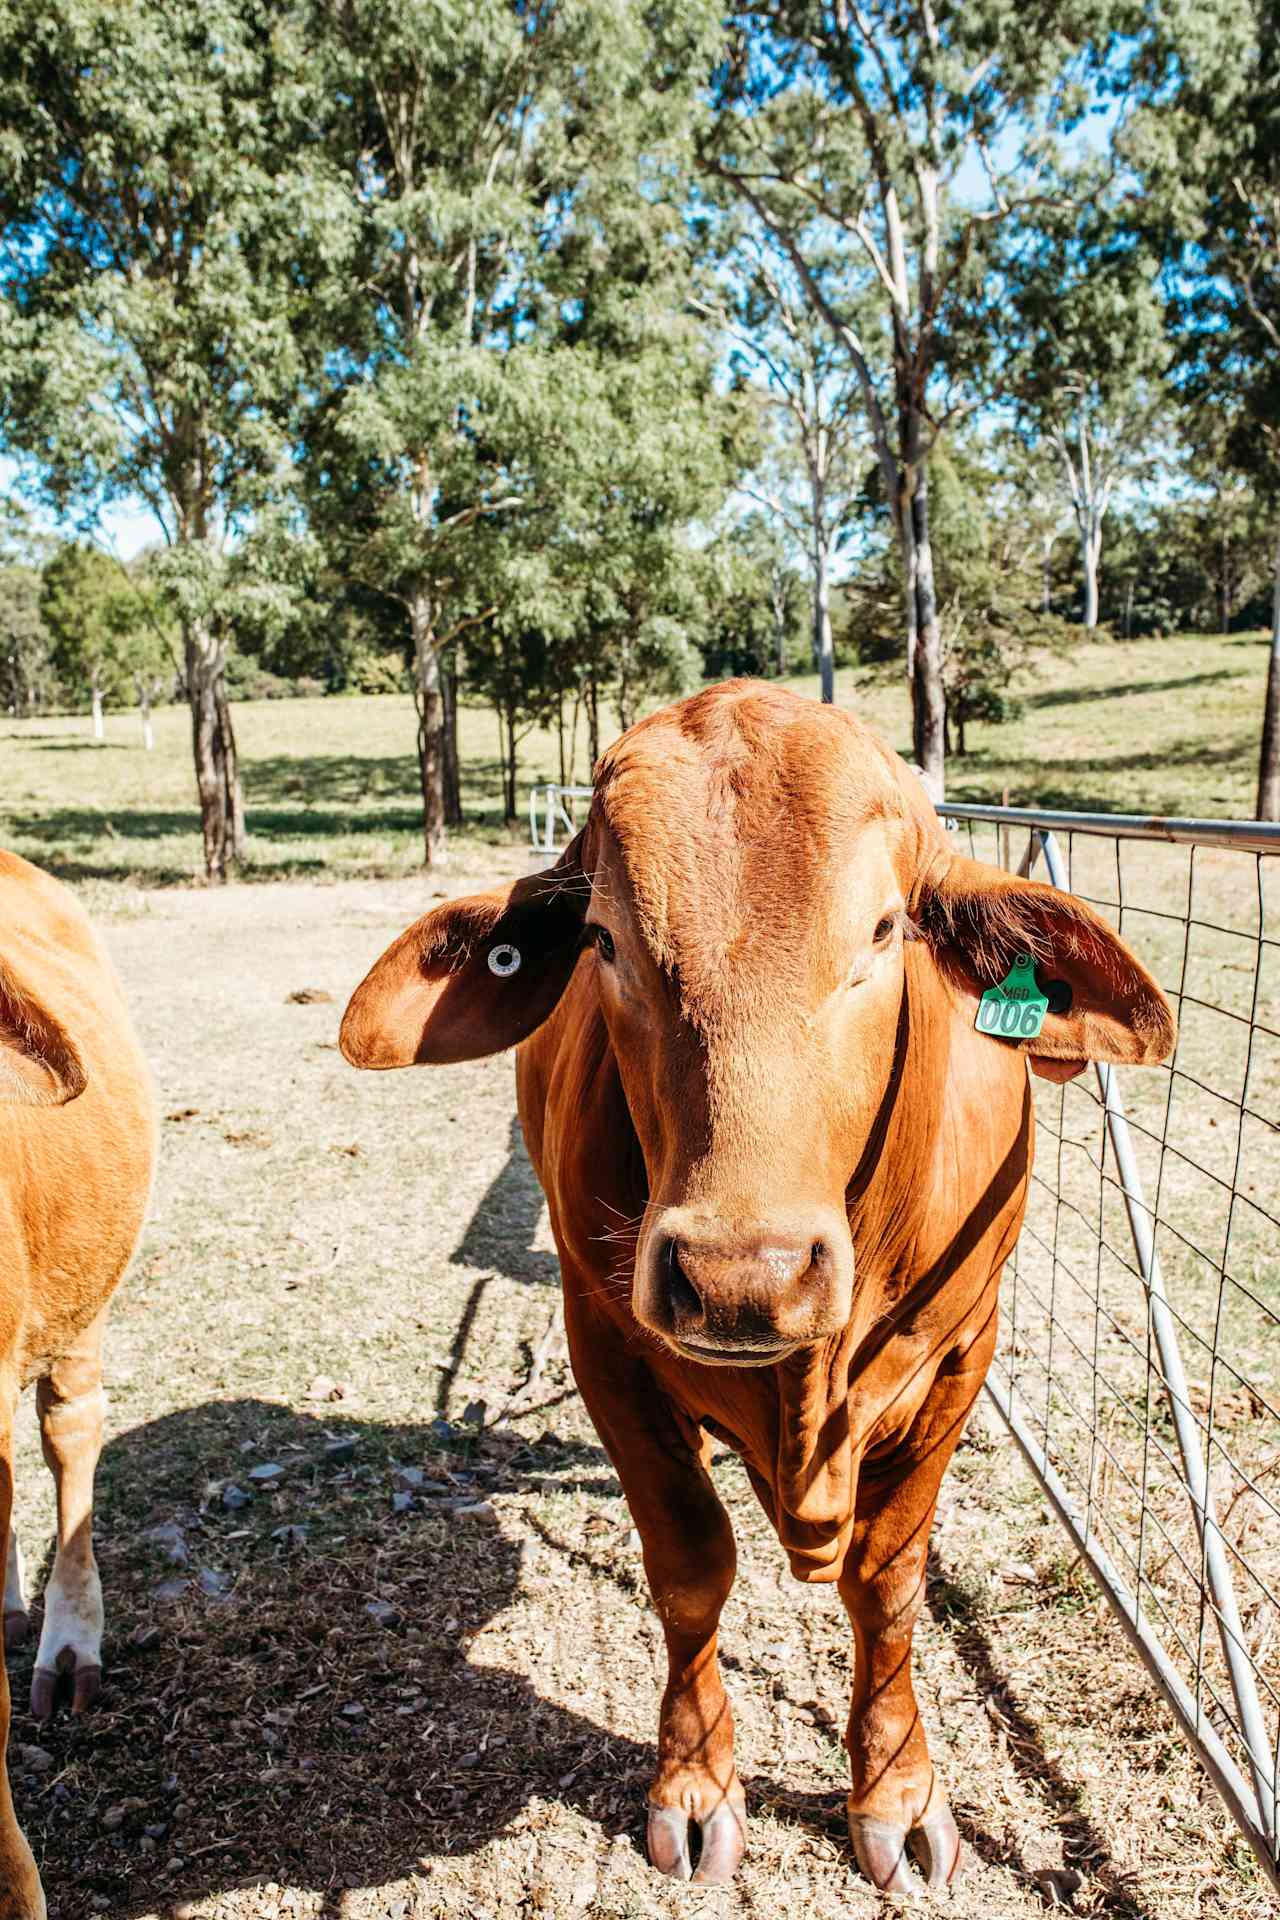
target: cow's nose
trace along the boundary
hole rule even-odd
[[[787,1302],[792,1288],[812,1269],[824,1269],[828,1252],[821,1241],[773,1238],[739,1248],[708,1246],[678,1235],[667,1238],[661,1264],[670,1329],[678,1338],[716,1328],[749,1340],[754,1335],[773,1333],[771,1307]]]

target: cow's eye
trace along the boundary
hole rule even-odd
[[[607,962],[612,962],[615,956],[615,950],[613,938],[605,928],[597,924],[591,924],[587,930],[593,940],[600,957]]]
[[[877,924],[873,936],[873,944],[880,945],[888,940],[892,933],[896,924],[895,917],[890,914],[881,918]]]

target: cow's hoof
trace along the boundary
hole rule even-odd
[[[647,1846],[651,1864],[667,1877],[699,1884],[723,1884],[731,1880],[745,1852],[745,1822],[741,1811],[730,1802],[724,1800],[700,1826],[702,1846],[697,1868],[693,1868],[689,1841],[690,1817],[678,1808],[649,1808]]]
[[[100,1664],[88,1663],[76,1665],[74,1651],[66,1648],[58,1657],[56,1667],[37,1665],[33,1672],[30,1701],[32,1717],[42,1722],[51,1718],[60,1700],[69,1698],[72,1712],[79,1715],[93,1708],[101,1689],[102,1668]]]
[[[25,1644],[29,1632],[30,1622],[28,1612],[14,1609],[4,1611],[4,1643],[7,1651],[15,1651]]]
[[[958,1869],[961,1851],[958,1830],[946,1804],[911,1830],[851,1810],[849,1817],[849,1829],[858,1865],[880,1892],[910,1894],[948,1885]],[[911,1863],[913,1856],[925,1878],[916,1873]]]

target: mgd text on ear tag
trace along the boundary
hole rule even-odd
[[[1024,953],[1016,958],[1002,982],[985,990],[981,995],[976,1021],[977,1029],[986,1034],[1012,1039],[1030,1039],[1039,1035],[1049,1006],[1048,998],[1036,982],[1033,956]]]

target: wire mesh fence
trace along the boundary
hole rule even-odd
[[[1275,1887],[1280,1890],[1277,1789],[1280,1760],[1280,1080],[1280,831],[1246,823],[1157,822],[986,808],[943,808],[976,857],[1034,872],[1090,901],[1131,944],[1178,1008],[1178,1048],[1166,1066],[1118,1075],[1103,1066],[1063,1086],[1035,1080],[1038,1141],[1026,1224],[1002,1285],[1002,1340],[987,1389],[1202,1758]]]

